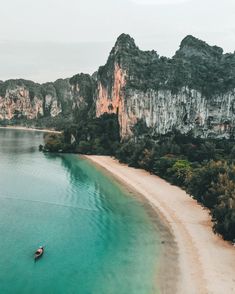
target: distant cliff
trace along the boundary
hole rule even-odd
[[[76,123],[82,117],[87,114],[98,117],[105,113],[114,113],[118,115],[121,137],[123,138],[131,136],[135,125],[140,120],[156,133],[164,134],[175,129],[183,133],[191,132],[196,136],[217,138],[222,137],[228,138],[235,135],[235,54],[223,54],[223,50],[216,46],[210,46],[204,42],[188,35],[181,43],[179,49],[172,58],[161,57],[154,51],[141,51],[135,44],[134,40],[128,35],[122,34],[117,40],[105,65],[99,68],[98,72],[92,76],[82,74],[74,76],[73,78],[40,85],[29,81],[19,80],[12,80],[0,83],[0,120],[12,120],[17,121],[21,119],[31,120],[39,120],[46,117],[52,119],[59,116],[68,118]]]
[[[43,119],[43,123],[50,123],[50,126],[57,126],[58,118],[59,116],[61,120],[73,121],[77,109],[92,109],[95,80],[88,75],[84,74],[79,74],[69,79],[60,79],[52,83],[46,83],[41,85],[33,82],[21,79],[17,80],[10,80],[0,83],[0,122],[5,123],[14,121],[14,123],[30,122],[34,123]]]

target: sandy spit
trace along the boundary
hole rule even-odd
[[[59,134],[63,132],[53,130],[51,129],[41,129],[31,128],[19,126],[5,126],[7,127],[0,126],[0,129],[7,129],[22,130],[32,131],[41,132],[51,133],[55,133]]]
[[[176,249],[178,258],[173,261],[177,264],[177,275],[176,270],[176,266],[174,266],[175,276],[177,279],[176,283],[165,282],[161,287],[161,293],[200,294],[208,293],[219,294],[223,293],[230,294],[235,294],[235,247],[231,244],[223,240],[217,235],[213,234],[211,219],[208,210],[202,207],[181,189],[168,183],[164,180],[143,170],[132,168],[120,163],[116,160],[107,156],[86,156],[86,158],[103,168],[124,185],[139,193],[155,208],[157,212],[156,216],[160,214],[164,223],[166,222],[174,237],[176,244]],[[171,268],[172,262],[169,262],[169,255],[164,266],[165,275],[164,281],[174,279]],[[169,289],[170,285],[174,285],[175,289]]]

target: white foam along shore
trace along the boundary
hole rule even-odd
[[[201,293],[205,294],[209,293],[218,294],[224,293],[229,294],[235,293],[235,247],[231,244],[221,239],[221,237],[213,233],[212,228],[211,218],[207,209],[205,209],[181,189],[168,183],[164,180],[143,170],[132,168],[120,163],[116,160],[107,156],[85,156],[90,160],[97,165],[110,173],[119,180],[122,184],[139,193],[157,210],[167,223],[176,241],[178,258],[176,259],[178,272],[178,278],[173,290],[167,289],[167,286],[162,285],[163,293],[197,294]]]
[[[20,126],[0,126],[0,129],[12,129],[19,130],[34,131],[39,132],[54,133],[60,134],[62,132],[51,129],[42,129],[32,128]]]

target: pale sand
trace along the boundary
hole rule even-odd
[[[143,170],[131,168],[110,157],[102,156],[85,156],[90,160],[110,173],[120,181],[144,196],[149,202],[162,216],[162,220],[167,222],[175,238],[178,249],[178,259],[174,260],[178,267],[179,273],[177,277],[176,266],[174,269],[177,280],[177,285],[174,290],[169,288],[171,284],[170,281],[161,287],[163,293],[185,293],[189,294],[198,293],[210,293],[219,294],[224,293],[229,294],[235,293],[235,249],[233,245],[224,241],[218,236],[213,233],[211,219],[208,210],[204,209],[194,200],[181,189],[168,183],[162,179]],[[170,264],[164,266],[165,277],[173,278]]]
[[[55,133],[59,134],[63,132],[53,130],[51,129],[41,129],[31,128],[20,126],[5,126],[7,127],[0,126],[0,129],[8,129],[23,130],[31,131],[42,132],[51,133]]]

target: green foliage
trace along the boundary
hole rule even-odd
[[[150,149],[145,148],[142,153],[142,157],[141,155],[138,161],[138,163],[139,167],[152,172],[153,171],[154,155],[154,150],[152,149],[148,150]]]
[[[136,132],[136,138],[122,143],[116,153],[116,157],[121,161],[138,168],[143,168],[163,178],[172,183],[182,187],[198,201],[210,209],[214,223],[214,230],[220,234],[226,239],[235,242],[235,168],[233,164],[234,156],[234,142],[227,140],[217,140],[194,138],[189,135],[188,136],[182,135],[177,132],[162,136],[150,136],[151,130],[145,130],[140,122]],[[142,135],[138,134],[143,130]]]
[[[55,92],[54,92],[61,106],[63,115],[67,116],[70,114],[71,114],[72,105],[72,101],[70,98],[70,84],[68,79],[57,79],[53,84],[53,86],[55,90]]]
[[[43,149],[44,151],[49,152],[57,152],[61,150],[62,150],[63,146],[63,136],[59,134],[55,134],[51,133],[50,134],[46,134],[44,137],[45,145]]]
[[[77,149],[75,150],[79,153],[84,154],[92,154],[92,148],[90,142],[86,141],[83,141],[81,140],[78,145]]]
[[[98,72],[98,78],[107,89],[110,97],[112,88],[108,85],[113,85],[114,75],[114,64],[119,64],[120,67],[128,73],[126,87],[126,96],[132,90],[141,90],[146,92],[151,89],[158,90],[162,89],[171,91],[173,94],[177,94],[183,87],[200,91],[202,95],[209,99],[215,95],[219,95],[232,90],[235,88],[235,54],[223,54],[223,50],[216,46],[210,46],[206,43],[192,36],[187,36],[182,42],[179,49],[173,58],[159,57],[156,51],[142,51],[136,46],[134,41],[130,36],[123,34],[118,39],[110,54],[109,58],[105,66],[101,67]]]
[[[73,143],[71,143],[71,134],[66,131],[64,131],[64,132],[60,134],[56,133],[50,133],[45,135],[44,138],[44,145],[41,149],[45,152],[50,152],[55,153],[60,152],[60,153],[64,152],[68,153],[75,152],[75,146],[76,148],[75,142]]]
[[[72,122],[68,122],[65,129],[63,125],[63,134],[61,135],[50,134],[45,138],[45,142],[44,151],[57,152],[74,152],[84,154],[112,155],[115,153],[116,149],[118,149],[120,140],[119,131],[119,126],[117,116],[113,114],[111,115],[105,114],[98,118],[88,118],[82,122],[78,125]]]
[[[181,186],[186,186],[187,182],[192,170],[190,162],[186,160],[177,160],[172,167],[167,170],[168,175],[172,183]]]
[[[156,160],[153,165],[153,172],[163,178],[168,179],[168,173],[169,169],[173,167],[177,159],[171,156],[167,155],[162,157],[161,157]]]
[[[113,114],[109,115],[105,114],[98,118],[87,119],[81,122],[76,130],[75,135],[74,133],[77,143],[78,141],[77,150],[80,153],[84,153],[106,155],[113,155],[118,147],[120,141],[119,130],[119,126],[117,116]]]
[[[17,85],[19,87],[23,87],[29,90],[29,96],[31,100],[36,96],[40,98],[42,97],[41,94],[40,84],[35,83],[32,81],[20,79],[16,79],[16,80],[11,79],[0,83],[0,96],[3,97],[7,94],[6,93],[7,89],[12,90],[16,89]]]
[[[223,235],[225,239],[231,240],[235,242],[235,184],[234,180],[235,172],[235,167],[231,166],[224,174],[220,174],[216,182],[214,182],[211,189],[213,194],[214,193],[218,194],[217,203],[214,207],[212,211],[212,215],[214,220],[214,230],[219,233]]]
[[[220,161],[216,162],[214,161],[210,161],[212,162],[207,163],[196,169],[194,171],[190,179],[189,178],[188,188],[188,192],[199,201],[209,208],[213,208],[216,203],[217,203],[217,199],[219,195],[213,190],[212,191],[212,187],[217,180],[220,174],[224,174],[225,173],[227,168],[226,164]]]

